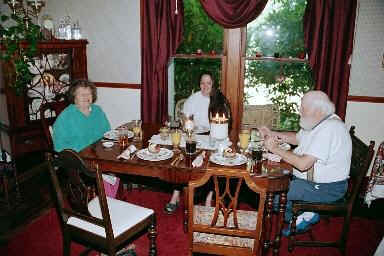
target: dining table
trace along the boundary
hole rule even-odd
[[[167,183],[187,185],[189,181],[199,179],[209,170],[214,168],[227,169],[237,169],[240,171],[250,171],[247,167],[247,163],[231,166],[222,165],[210,161],[210,156],[215,153],[215,150],[207,149],[201,166],[197,167],[192,166],[193,160],[205,149],[198,146],[197,152],[192,155],[185,154],[185,149],[181,148],[178,153],[172,153],[172,156],[167,159],[161,160],[143,160],[143,157],[137,156],[140,151],[148,148],[148,146],[159,133],[159,129],[163,126],[161,124],[143,123],[141,137],[138,141],[131,138],[122,146],[116,140],[112,147],[106,147],[102,144],[107,140],[113,140],[118,138],[104,138],[92,144],[81,151],[80,155],[86,162],[92,166],[96,166],[104,172],[133,175],[156,178]],[[261,170],[251,173],[251,177],[259,184],[267,188],[267,194],[263,248],[265,252],[272,248],[273,254],[278,256],[281,242],[281,235],[287,199],[287,193],[291,174],[292,166],[283,161],[278,162],[274,162],[267,160],[263,160]],[[273,202],[276,194],[279,194],[279,208],[275,211]],[[128,148],[135,150],[125,158],[120,157]],[[172,150],[172,145],[166,143],[160,147]],[[237,151],[237,142],[231,144],[231,148]],[[128,123],[121,126],[131,130],[131,124]]]

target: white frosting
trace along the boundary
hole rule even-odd
[[[216,139],[220,139],[218,140],[224,139],[228,137],[228,123],[224,123],[220,124],[216,123],[211,123],[210,126],[210,133],[211,137],[212,137]]]

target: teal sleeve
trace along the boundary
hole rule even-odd
[[[72,142],[71,138],[69,134],[70,128],[66,127],[66,123],[61,116],[59,116],[53,126],[53,137],[54,151],[59,152],[67,148],[72,148]]]

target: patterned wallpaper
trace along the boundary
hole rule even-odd
[[[355,37],[350,80],[350,88],[349,95],[360,96],[365,96],[384,97],[384,68],[382,62],[383,62],[384,48],[384,0],[358,0],[359,5],[358,14],[356,22]]]

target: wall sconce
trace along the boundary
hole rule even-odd
[[[4,0],[4,3],[8,5],[12,11],[13,14],[18,16],[22,16],[24,23],[27,28],[31,20],[30,16],[35,17],[38,21],[38,16],[42,9],[45,5],[45,1],[41,0],[27,0],[26,3],[26,7],[23,0]]]

